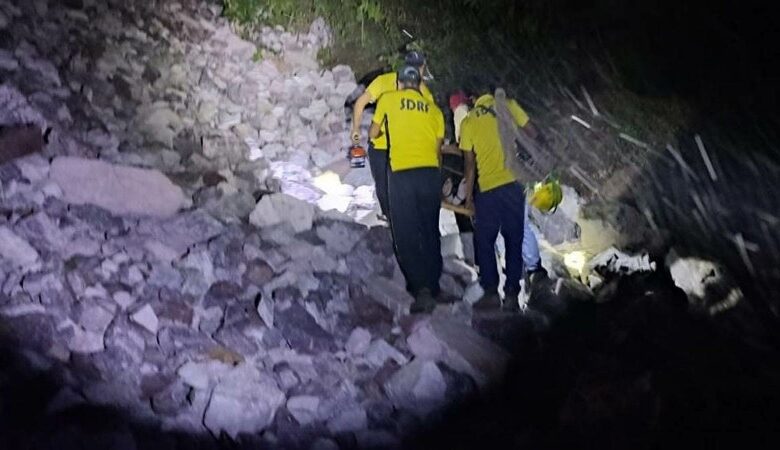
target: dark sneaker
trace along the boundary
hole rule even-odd
[[[540,266],[539,268],[531,271],[527,272],[529,283],[532,285],[542,279],[548,278],[548,274],[546,270]]]
[[[499,309],[501,306],[501,302],[500,297],[497,292],[486,292],[478,301],[473,304],[473,309],[478,310],[490,310]]]
[[[518,293],[506,293],[504,299],[502,306],[502,309],[508,311],[512,311],[512,312],[520,310],[519,302]]]
[[[431,313],[435,308],[437,304],[436,300],[428,289],[422,289],[415,297],[415,301],[410,307],[410,313],[413,314],[423,313],[426,314]]]

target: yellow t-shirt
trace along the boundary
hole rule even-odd
[[[386,134],[389,145],[389,157],[391,170],[395,172],[408,169],[439,166],[439,141],[443,139],[445,130],[443,114],[437,106],[417,90],[407,89],[386,93],[379,99],[373,121],[376,125],[381,125]]]
[[[495,101],[492,95],[484,95],[477,100],[474,107],[461,125],[460,149],[467,152],[471,151],[475,152],[478,175],[478,184],[481,192],[485,192],[515,181],[515,177],[505,164],[504,152],[501,143],[498,126],[494,108]],[[513,100],[508,100],[508,107],[518,125],[522,127],[528,123],[529,118],[526,112]]]
[[[378,101],[385,93],[398,91],[397,78],[397,73],[393,72],[389,72],[381,75],[374,79],[365,90],[371,95],[372,102]],[[375,149],[380,150],[386,150],[388,146],[386,138],[386,131],[383,126],[382,133],[380,137],[372,140]],[[423,82],[420,87],[422,95],[432,104],[435,104],[432,93]]]

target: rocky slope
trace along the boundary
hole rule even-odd
[[[443,224],[444,290],[451,303],[440,305],[431,317],[409,317],[410,300],[394,258],[388,229],[371,225],[375,207],[368,169],[345,171],[339,165],[346,136],[343,101],[357,87],[350,68],[320,69],[314,56],[331,39],[326,25],[318,20],[305,35],[265,28],[257,37],[260,47],[236,36],[213,3],[192,0],[139,2],[82,0],[17,2],[0,0],[0,143],[0,331],[10,367],[20,365],[32,380],[48,380],[33,403],[40,405],[56,429],[25,437],[31,449],[50,447],[175,448],[201,436],[212,447],[218,438],[268,448],[394,447],[451,406],[499,381],[509,360],[511,317],[472,315],[476,274],[468,262],[468,251],[446,220]],[[561,299],[593,299],[592,293],[568,277],[559,254],[545,250],[544,261],[552,276],[545,304],[529,309],[521,321],[523,330],[542,331],[566,308]],[[600,272],[586,278],[604,302],[616,291],[608,273],[655,270],[648,261],[611,250],[590,264]],[[570,189],[560,215],[534,218],[549,243],[555,245],[579,240],[578,196]],[[136,425],[98,434],[63,425],[86,406],[106,407]],[[712,266],[681,267],[681,279],[699,276],[687,289],[694,297]],[[173,442],[144,439],[143,433],[166,432]],[[5,438],[7,448],[23,447],[12,432]],[[12,378],[0,382],[5,391],[14,391]],[[29,139],[29,123],[43,139]]]
[[[350,434],[360,446],[396,446],[404,433],[467,392],[454,392],[452,385],[471,379],[472,391],[499,377],[508,357],[505,350],[464,326],[470,320],[467,303],[444,306],[432,319],[405,320],[410,300],[393,257],[389,231],[353,223],[373,211],[372,187],[365,183],[367,169],[347,173],[348,185],[331,173],[323,184],[314,176],[343,156],[340,147],[345,138],[343,100],[357,86],[348,67],[320,70],[313,55],[329,40],[327,27],[318,22],[304,36],[268,29],[262,35],[266,58],[256,62],[257,46],[238,38],[218,15],[219,7],[195,1],[173,2],[4,2],[0,3],[0,115],[7,135],[13,137],[21,125],[34,124],[46,138],[41,151],[0,165],[2,196],[0,223],[0,327],[5,345],[13,346],[35,370],[57,380],[45,409],[53,417],[65,417],[84,404],[116,408],[132,420],[161,430],[262,441],[265,446],[329,446],[328,436]],[[449,250],[444,283],[450,296],[459,298],[476,276],[459,251]],[[64,432],[32,441],[42,446],[71,436]],[[17,156],[9,143],[3,150],[5,159]]]

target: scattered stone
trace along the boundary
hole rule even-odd
[[[146,215],[164,217],[172,216],[187,203],[181,188],[175,185],[159,171],[113,165],[102,161],[60,156],[54,159],[51,166],[51,177],[63,191],[65,201],[76,204],[93,204],[118,215]]]
[[[375,367],[382,367],[388,360],[392,360],[399,365],[404,365],[408,363],[408,358],[399,351],[390,345],[383,339],[378,339],[373,341],[366,352],[365,357],[368,362]]]
[[[278,327],[284,337],[293,349],[303,352],[310,352],[335,351],[335,343],[332,336],[319,325],[304,307],[296,303],[283,311],[277,311],[275,315],[276,327]]]
[[[148,331],[155,335],[157,334],[159,327],[159,319],[150,305],[146,304],[137,312],[132,315],[131,318],[134,322],[138,324],[144,328]]]
[[[319,419],[317,414],[320,403],[319,397],[313,396],[297,396],[288,399],[286,407],[290,413],[300,425],[305,426]]]
[[[509,360],[509,355],[501,348],[469,327],[465,327],[457,321],[446,317],[434,316],[415,324],[415,329],[406,340],[410,350],[419,358],[430,359],[440,361],[457,371],[465,373],[472,377],[481,388],[486,388],[491,381],[500,380],[503,375]]]
[[[418,358],[396,372],[384,385],[385,391],[396,407],[409,410],[419,416],[426,416],[443,405],[447,388],[444,378],[436,363],[422,358]]]
[[[355,328],[350,335],[350,336],[345,345],[347,352],[353,355],[361,355],[368,351],[371,340],[371,333],[363,328]]]
[[[39,256],[38,252],[26,241],[14,233],[12,230],[5,226],[0,226],[0,267],[5,266],[10,269],[31,269],[38,260]]]
[[[236,440],[239,433],[257,433],[262,431],[272,423],[277,410],[285,401],[285,396],[278,388],[272,377],[260,372],[255,368],[244,364],[233,369],[224,376],[214,389],[204,417],[203,422],[208,429],[216,435],[223,431]]]
[[[259,202],[250,216],[250,223],[261,228],[276,225],[282,223],[289,223],[297,233],[303,232],[312,228],[314,216],[314,207],[310,204],[285,194],[271,194],[263,197]]]
[[[330,432],[334,434],[349,432],[355,432],[367,428],[367,415],[365,409],[358,405],[353,405],[353,406],[339,413],[327,422],[327,427]]]

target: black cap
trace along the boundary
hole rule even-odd
[[[422,77],[417,67],[410,65],[406,65],[401,68],[398,72],[398,81],[404,83],[420,83]]]
[[[405,59],[405,63],[410,66],[419,67],[426,63],[426,59],[423,53],[419,51],[411,51],[406,54]]]

